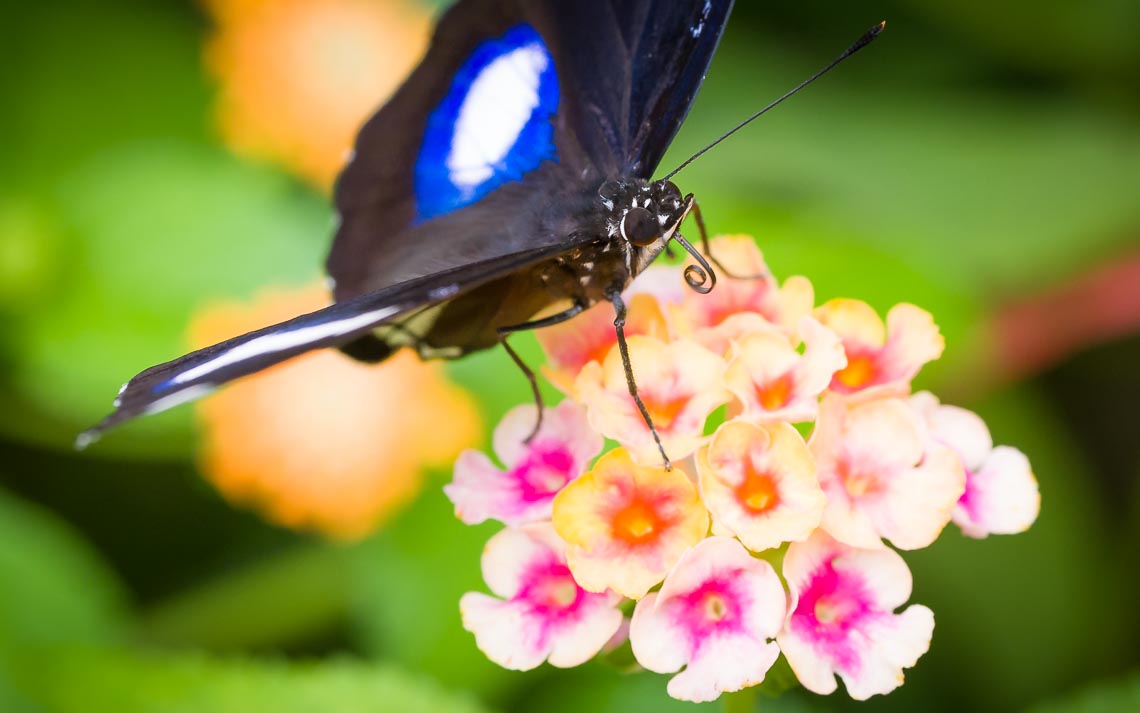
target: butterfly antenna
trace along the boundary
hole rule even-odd
[[[826,66],[781,96],[747,118],[730,130],[694,154],[660,180],[667,181],[705,153],[746,126],[753,121],[795,94],[827,73],[839,64],[866,46],[878,36],[885,29],[886,22],[882,21],[868,30],[841,54]]]

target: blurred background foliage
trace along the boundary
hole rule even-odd
[[[597,663],[572,671],[505,672],[486,662],[458,621],[457,597],[481,586],[477,556],[494,527],[463,527],[439,491],[448,469],[429,466],[421,495],[393,517],[376,517],[374,534],[346,543],[266,524],[256,498],[235,508],[211,487],[199,444],[212,425],[188,407],[134,424],[80,455],[70,448],[75,433],[101,416],[126,376],[185,351],[190,320],[219,301],[249,301],[264,288],[301,290],[317,281],[330,234],[328,151],[399,81],[440,3],[376,0],[193,2],[39,0],[6,3],[0,23],[3,166],[0,179],[0,711],[478,711],[663,711],[689,708],[665,698],[663,678]],[[713,231],[754,233],[778,275],[809,275],[821,300],[841,295],[866,299],[881,309],[909,300],[934,312],[949,348],[920,382],[986,417],[998,442],[1018,445],[1031,456],[1043,493],[1042,517],[1027,535],[976,542],[948,531],[933,548],[907,556],[915,574],[915,600],[933,607],[939,620],[933,647],[897,693],[858,706],[867,710],[1140,710],[1140,487],[1140,368],[1140,5],[1133,0],[966,3],[943,0],[740,2],[699,101],[665,162],[670,165],[825,62],[870,23],[886,17],[889,30],[872,49],[687,170],[681,184],[699,195]],[[475,395],[485,430],[528,391],[503,354],[487,352],[448,366],[448,375]],[[823,699],[796,692],[761,703],[766,710],[854,709],[842,695]],[[275,128],[270,145],[257,144],[259,120]]]

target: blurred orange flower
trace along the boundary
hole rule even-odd
[[[279,164],[325,190],[330,188],[364,120],[389,97],[422,56],[430,34],[431,18],[427,9],[411,0],[202,0],[217,29],[206,43],[204,63],[221,84],[216,111],[224,142],[235,151]]]
[[[423,468],[449,465],[463,449],[474,445],[480,434],[479,417],[471,396],[445,378],[441,363],[422,363],[414,353],[404,350],[380,365],[362,365],[336,352],[328,350],[307,354],[235,383],[198,404],[203,440],[200,461],[202,472],[230,501],[255,508],[272,521],[292,528],[311,529],[343,539],[365,535],[420,492]],[[203,310],[191,324],[191,338],[196,347],[209,344],[327,305],[327,296],[322,288],[266,294],[251,304],[227,304]]]

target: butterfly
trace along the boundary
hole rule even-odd
[[[620,293],[674,241],[697,260],[684,271],[691,288],[707,292],[716,282],[711,264],[679,233],[682,222],[693,213],[707,245],[697,203],[668,179],[652,177],[699,90],[731,10],[734,0],[460,0],[440,18],[426,56],[392,98],[364,125],[334,191],[339,223],[326,266],[335,300],[331,306],[200,350],[143,371],[122,386],[110,415],[79,438],[81,448],[113,425],[198,398],[225,383],[317,348],[335,347],[360,360],[378,363],[401,347],[414,347],[422,356],[451,358],[501,344],[524,372],[541,406],[535,377],[506,341],[509,334],[567,321],[597,302],[610,302],[630,392],[655,437],[651,420],[638,396],[623,332],[625,306]]]

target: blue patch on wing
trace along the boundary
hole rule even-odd
[[[559,84],[552,56],[537,31],[522,23],[508,30],[502,37],[480,43],[454,76],[446,96],[429,116],[414,172],[418,219],[425,220],[443,215],[475,202],[504,183],[519,180],[546,160],[557,161],[553,122],[559,103]]]

